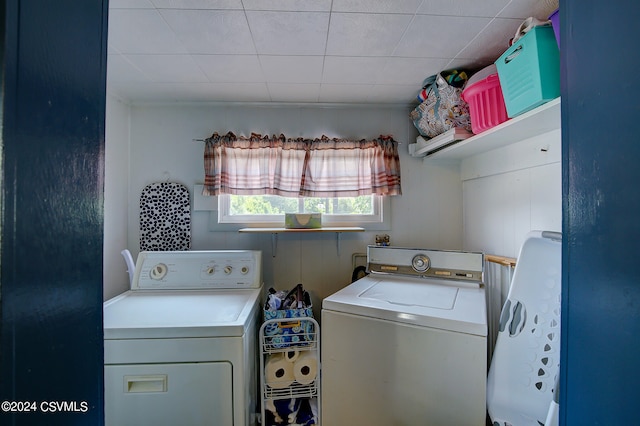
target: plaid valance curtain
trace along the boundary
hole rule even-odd
[[[323,137],[318,139],[289,139],[283,135],[270,137],[252,133],[250,137],[238,137],[231,132],[224,135],[214,134],[205,141],[204,163],[205,173],[204,195],[234,194],[239,195],[261,195],[266,194],[290,197],[351,197],[374,194],[381,195],[401,195],[400,166],[398,152],[398,143],[390,136],[381,136],[377,139],[356,141]]]

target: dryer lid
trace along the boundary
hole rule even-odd
[[[250,290],[195,290],[129,291],[104,303],[103,309],[104,317],[104,339],[183,338],[200,337],[242,337],[259,310],[260,288]]]

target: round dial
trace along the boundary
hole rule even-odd
[[[224,267],[224,273],[228,275],[229,274],[231,273],[233,269],[232,266],[228,265]]]
[[[412,267],[415,271],[420,273],[423,272],[427,271],[430,267],[430,260],[426,255],[422,254],[418,254],[413,257],[412,262]]]
[[[167,274],[168,272],[168,268],[166,264],[162,263],[157,263],[150,271],[150,278],[154,280],[160,280],[164,278]]]
[[[249,271],[249,267],[245,266],[244,265],[241,269],[241,273],[244,275],[246,275]]]

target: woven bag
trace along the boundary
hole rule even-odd
[[[421,102],[410,114],[410,118],[421,135],[428,138],[433,138],[453,128],[463,128],[471,132],[471,122],[468,104],[461,98],[462,89],[467,79],[465,72],[449,71],[437,74],[426,79],[423,84],[423,88],[418,97]]]

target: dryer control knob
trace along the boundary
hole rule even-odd
[[[249,267],[245,266],[244,265],[241,269],[241,273],[244,275],[246,275],[249,271]]]
[[[224,271],[227,275],[231,274],[232,270],[233,270],[232,266],[227,265],[227,266],[224,267]]]
[[[164,278],[167,274],[168,272],[168,266],[163,263],[158,263],[151,269],[149,274],[151,279],[156,280],[160,280]]]

